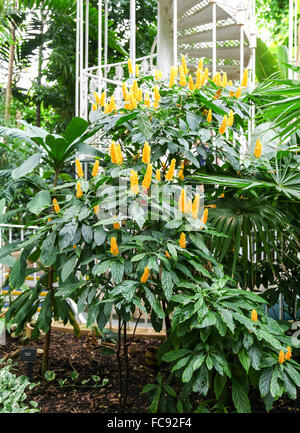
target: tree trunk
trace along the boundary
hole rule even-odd
[[[9,55],[8,74],[6,92],[5,113],[5,123],[7,123],[9,119],[10,115],[10,108],[12,96],[12,89],[13,73],[13,69],[15,53],[15,39],[16,41],[15,32],[15,24],[11,22],[10,31],[11,41],[10,46]],[[16,1],[14,7],[16,8]]]
[[[38,67],[37,86],[39,92],[41,85],[42,74],[43,54],[43,44],[41,44],[39,48]],[[41,126],[41,102],[39,98],[36,104],[36,126],[39,127]],[[40,35],[43,35],[43,20],[41,17],[41,23]]]

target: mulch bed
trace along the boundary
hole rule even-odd
[[[99,349],[88,336],[77,337],[72,334],[53,332],[50,345],[49,370],[54,371],[56,375],[54,381],[47,381],[40,375],[41,359],[39,355],[33,370],[33,381],[41,383],[31,391],[27,392],[28,402],[32,400],[37,402],[41,413],[120,413],[119,404],[119,376],[117,362],[114,355],[106,356],[101,355]],[[135,352],[130,354],[130,367],[128,403],[124,413],[146,413],[150,403],[146,395],[141,395],[140,392],[147,383],[156,383],[157,370],[146,365],[145,353],[149,346],[159,346],[160,342],[153,339],[135,338],[136,348]],[[0,359],[6,354],[12,352],[22,345],[42,348],[43,342],[39,340],[27,342],[7,336],[7,346],[0,346]],[[273,413],[300,413],[300,400],[291,400],[284,396],[274,404]],[[257,395],[250,396],[254,413],[266,413],[264,404]],[[101,380],[107,377],[108,381],[107,386],[100,388],[94,388],[88,385],[93,384],[92,375],[100,376]],[[26,374],[26,367],[24,363],[18,362],[18,374]],[[75,370],[80,374],[77,380],[72,382],[70,375]],[[58,380],[68,379],[63,387],[59,385]],[[86,379],[90,379],[89,383],[83,386],[81,382]]]

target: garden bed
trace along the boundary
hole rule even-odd
[[[53,332],[50,347],[49,370],[55,372],[55,380],[49,381],[43,379],[40,372],[40,358],[39,356],[33,370],[33,382],[41,382],[37,387],[27,393],[28,401],[33,400],[37,402],[41,413],[120,413],[118,402],[119,384],[118,367],[114,356],[102,356],[97,345],[92,342],[90,336],[83,336],[79,338],[71,334]],[[157,370],[146,365],[145,353],[149,346],[160,346],[160,341],[138,337],[135,341],[137,350],[130,354],[130,369],[128,403],[125,413],[146,413],[150,402],[145,395],[139,394],[147,383],[156,383]],[[275,403],[272,413],[300,413],[300,400],[290,400],[285,396]],[[0,346],[0,358],[7,354],[12,352],[22,345],[22,340],[8,337],[6,346]],[[266,409],[258,394],[250,397],[253,404],[253,413],[264,413]],[[100,377],[100,383],[103,379],[108,378],[107,386],[99,388],[91,387],[95,383],[92,378],[93,374]],[[19,362],[17,374],[26,374],[26,364]],[[42,349],[42,341],[33,341],[25,345]],[[80,374],[75,381],[70,378],[71,371],[76,371]],[[68,379],[63,387],[59,385],[59,380]],[[87,384],[82,385],[82,381],[90,379]],[[194,401],[195,407],[201,401]],[[164,375],[164,367],[159,371]]]

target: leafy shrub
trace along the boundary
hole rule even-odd
[[[26,376],[16,376],[12,371],[12,365],[10,364],[0,369],[0,413],[30,413],[39,412],[39,409],[37,409],[37,403],[33,401],[30,402],[30,405],[34,407],[32,408],[24,402],[27,396],[25,391],[27,387],[30,390],[34,388],[37,384],[30,383]]]
[[[250,292],[233,288],[231,278],[224,275],[221,267],[216,267],[214,275],[209,276],[210,281],[199,279],[187,284],[183,292],[172,297],[171,301],[176,303],[173,313],[172,331],[168,339],[160,349],[160,359],[171,364],[171,379],[179,381],[180,392],[184,394],[184,399],[179,396],[177,403],[177,410],[182,411],[189,410],[191,406],[188,395],[193,392],[210,399],[209,406],[217,405],[217,411],[227,411],[232,402],[237,412],[242,413],[251,412],[249,393],[252,388],[258,389],[268,411],[272,408],[272,404],[286,392],[291,399],[297,398],[297,389],[300,385],[300,368],[298,363],[291,358],[291,338],[286,336],[278,323],[263,313],[263,306],[266,302],[263,298]],[[206,411],[208,406],[203,404],[198,411]]]

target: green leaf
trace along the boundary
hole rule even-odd
[[[105,230],[101,227],[96,227],[94,230],[94,241],[97,246],[99,246],[103,244],[106,238],[106,234]]]
[[[77,257],[75,256],[74,256],[65,263],[62,268],[61,275],[62,281],[66,281],[67,279],[73,271],[75,267],[77,261]]]
[[[32,213],[36,215],[39,215],[45,208],[50,206],[51,204],[51,198],[50,194],[48,190],[44,190],[37,193],[32,200],[31,199],[27,205],[28,210]]]
[[[85,224],[83,224],[82,227],[82,235],[84,239],[87,243],[91,243],[93,238],[93,229],[89,226]]]
[[[163,319],[165,316],[159,301],[147,287],[144,287],[146,298],[148,301],[150,305],[159,318]]]
[[[262,397],[266,397],[270,390],[271,379],[272,377],[273,372],[273,368],[272,367],[268,367],[270,368],[265,369],[261,375],[259,381],[259,386],[260,392]]]
[[[179,359],[191,354],[192,352],[191,350],[185,349],[179,349],[166,353],[162,358],[162,360],[166,362],[172,362]]]
[[[13,170],[12,171],[12,177],[13,179],[17,179],[24,176],[28,174],[32,171],[39,165],[41,158],[41,153],[36,153],[31,156],[18,167]]]
[[[173,290],[174,284],[172,279],[172,275],[167,271],[163,268],[161,275],[161,278],[162,288],[165,296],[168,301],[170,300],[173,294]]]
[[[207,394],[209,387],[209,378],[208,371],[205,365],[203,364],[200,369],[196,374],[195,372],[195,379],[193,382],[193,388],[192,388],[194,392],[198,392],[203,395],[205,396]]]
[[[47,381],[53,381],[55,379],[56,375],[54,371],[49,371],[49,370],[45,372],[45,376],[44,376]]]
[[[243,346],[242,349],[238,352],[238,356],[241,363],[245,369],[247,373],[248,373],[251,362],[247,352]]]
[[[125,270],[124,264],[119,262],[116,260],[112,260],[111,267],[111,273],[112,277],[116,284],[118,284],[122,281],[124,274],[124,268]]]
[[[223,376],[218,373],[216,373],[214,383],[214,390],[217,400],[218,400],[222,393],[224,389],[227,379],[226,375],[223,375]]]
[[[251,413],[250,401],[245,390],[235,378],[232,378],[232,399],[235,407],[238,413]]]
[[[278,382],[278,380],[280,376],[280,374],[277,368],[276,367],[273,371],[270,384],[270,392],[273,398],[277,399],[280,395],[280,386]]]

